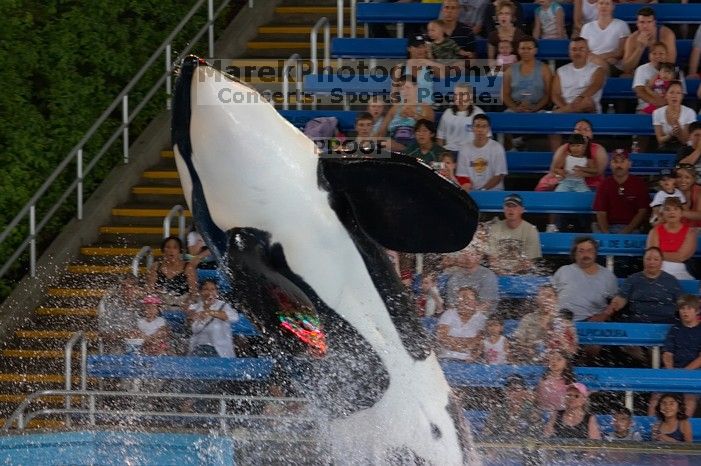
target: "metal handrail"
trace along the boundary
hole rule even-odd
[[[317,57],[318,53],[317,48],[317,38],[319,29],[323,26],[324,38],[324,56],[323,65],[324,69],[328,69],[330,66],[330,23],[328,17],[321,17],[313,27],[310,33],[310,52],[312,64],[312,70],[313,74],[318,74],[318,61]]]
[[[80,388],[82,391],[86,390],[87,376],[87,341],[85,331],[76,331],[64,346],[64,361],[65,365],[64,372],[64,382],[65,390],[69,392],[72,390],[72,361],[73,349],[76,343],[80,341],[81,348],[80,359]],[[66,409],[71,409],[72,400],[70,395],[66,395],[64,404]],[[67,425],[70,425],[70,419],[66,418]]]
[[[318,417],[307,416],[261,415],[251,415],[236,413],[230,414],[226,408],[226,403],[239,401],[249,403],[254,401],[269,403],[308,403],[308,399],[289,397],[271,397],[231,395],[216,395],[189,393],[153,392],[90,391],[83,389],[79,390],[43,390],[32,393],[23,400],[7,420],[0,431],[8,432],[16,425],[17,430],[24,430],[30,420],[40,415],[53,414],[64,414],[68,420],[73,415],[87,415],[92,426],[95,422],[95,416],[107,416],[122,417],[126,416],[143,417],[162,417],[220,419],[220,425],[225,428],[224,421],[241,419],[266,420],[283,422],[296,421],[310,422],[319,421]],[[183,400],[214,400],[219,401],[217,412],[190,412],[97,410],[95,401],[95,397],[136,399],[153,398]],[[36,400],[46,396],[88,397],[87,409],[76,409],[69,406],[62,409],[44,409],[29,413],[25,413],[30,404]]]
[[[152,248],[149,246],[143,246],[135,256],[132,261],[132,273],[135,277],[139,278],[139,266],[141,261],[145,256],[147,269],[150,269],[154,261],[153,257]]]
[[[62,206],[73,192],[77,190],[77,218],[81,221],[83,214],[83,179],[91,170],[117,139],[121,135],[123,142],[123,163],[129,163],[129,125],[156,93],[159,88],[165,84],[166,92],[166,107],[170,108],[172,61],[170,56],[172,42],[206,2],[208,10],[208,21],[193,38],[187,41],[189,45],[178,55],[176,61],[186,56],[205,33],[210,32],[208,56],[214,56],[213,35],[214,20],[223,12],[231,0],[224,0],[215,11],[212,0],[198,0],[195,4],[120,93],[95,122],[30,199],[4,229],[0,235],[0,244],[7,240],[16,229],[22,220],[29,216],[29,233],[25,239],[0,269],[0,278],[4,275],[29,246],[30,252],[30,276],[36,276],[36,236]],[[75,158],[76,162],[76,178],[67,188],[55,203],[38,223],[36,219],[36,204]],[[122,123],[113,133],[87,166],[83,166],[83,149],[103,124],[108,120],[115,109],[121,105],[122,109]],[[166,70],[130,114],[129,110],[129,94],[149,69],[165,51]]]
[[[178,225],[179,231],[178,236],[184,245],[185,244],[186,238],[186,229],[185,208],[181,205],[174,205],[170,210],[166,216],[163,221],[163,239],[171,236],[170,229],[171,231],[171,220],[173,216],[178,216]]]
[[[294,53],[284,62],[283,69],[283,82],[282,86],[283,98],[283,110],[289,110],[289,70],[293,65],[295,68],[295,76],[296,84],[295,82],[296,98],[296,108],[301,111],[302,107],[301,83],[302,79],[302,71],[299,65],[300,56],[298,53]]]
[[[341,39],[344,35],[344,0],[337,0],[337,37]]]

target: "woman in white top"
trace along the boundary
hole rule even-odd
[[[470,287],[461,287],[457,291],[456,307],[445,311],[438,322],[436,333],[438,343],[442,350],[440,356],[444,358],[457,359],[472,362],[480,351],[482,342],[481,333],[485,326],[487,319],[483,311],[486,305],[480,301],[475,289]]]
[[[188,310],[188,318],[191,323],[192,334],[189,343],[189,351],[190,355],[204,356],[235,357],[233,344],[231,324],[239,320],[239,315],[232,309],[230,305],[218,299],[218,290],[217,283],[213,280],[204,280],[200,287],[201,301],[190,306]]]
[[[623,21],[613,17],[615,7],[612,0],[597,0],[596,5],[598,12],[598,19],[583,25],[580,36],[587,39],[589,50],[589,60],[607,70],[613,75],[618,75],[623,68],[621,61],[623,55],[626,38],[630,35],[630,27]]]
[[[440,120],[437,132],[437,143],[446,149],[457,153],[464,144],[472,142],[474,137],[472,129],[472,121],[475,115],[485,113],[480,107],[473,105],[471,91],[469,85],[465,83],[457,83],[454,88],[454,104],[444,112]]]
[[[667,105],[657,109],[653,112],[652,117],[655,134],[658,144],[658,150],[662,152],[675,152],[688,142],[688,126],[697,119],[696,112],[690,108],[682,105],[684,94],[681,82],[675,80],[669,84],[665,97]]]

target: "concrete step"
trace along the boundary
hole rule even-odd
[[[70,274],[83,274],[92,275],[97,274],[120,275],[128,274],[132,272],[131,266],[101,265],[83,264],[68,265],[66,269]],[[140,267],[139,270],[142,274],[147,271],[146,267]]]
[[[95,298],[100,299],[105,295],[107,291],[106,289],[90,288],[76,288],[52,287],[47,290],[47,296],[55,298]]]
[[[27,424],[27,428],[34,430],[57,430],[65,428],[66,425],[64,421],[56,419],[35,419],[30,420]],[[1,421],[4,426],[6,418]]]
[[[118,257],[126,257],[131,258],[137,254],[141,248],[139,247],[113,247],[109,246],[99,247],[94,247],[90,246],[88,247],[82,247],[80,251],[83,256],[92,257],[109,257],[113,258]],[[152,247],[152,252],[154,256],[159,257],[163,254],[155,243]]]
[[[142,178],[149,180],[179,180],[179,175],[177,170],[173,169],[174,170],[148,170],[143,173]]]
[[[63,316],[87,318],[93,318],[97,316],[97,307],[50,307],[42,306],[37,308],[33,311],[35,315],[41,317],[56,317]]]

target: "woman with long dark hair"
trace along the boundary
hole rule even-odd
[[[691,443],[693,440],[693,434],[692,427],[685,412],[685,405],[682,395],[669,393],[661,396],[656,408],[656,414],[658,421],[653,427],[652,434],[653,440],[661,442],[676,443]]]
[[[152,265],[148,272],[146,283],[148,293],[158,293],[166,304],[172,307],[183,307],[193,300],[197,293],[197,281],[193,266],[182,259],[183,249],[182,241],[176,236],[169,236],[161,242],[162,258]]]

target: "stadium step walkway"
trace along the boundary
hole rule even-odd
[[[35,390],[64,389],[64,345],[75,331],[86,331],[89,352],[97,352],[97,304],[106,291],[115,284],[120,276],[130,273],[132,259],[142,246],[150,244],[156,257],[160,256],[159,246],[162,239],[162,219],[175,204],[186,206],[176,169],[173,152],[164,150],[158,163],[144,172],[140,183],[133,187],[130,199],[112,210],[111,222],[101,227],[97,241],[81,248],[79,257],[73,264],[67,264],[64,271],[47,290],[45,300],[7,341],[0,348],[0,418],[7,418],[26,396]],[[326,15],[334,27],[336,22],[336,0],[285,0],[276,8],[274,21],[259,28],[258,35],[249,45],[245,58],[262,65],[288,58],[291,53],[298,52],[304,58],[309,57],[309,32],[316,21]],[[30,425],[36,428],[54,428],[62,425],[58,419],[40,419]],[[74,357],[72,385],[78,388],[78,362]],[[48,408],[58,406],[64,399],[54,397],[43,401]],[[96,380],[88,379],[88,388],[96,387]],[[349,34],[349,22],[346,16],[345,35]],[[177,221],[175,223],[172,233],[177,234]],[[318,39],[323,42],[323,33]]]
[[[81,330],[86,332],[89,352],[97,351],[97,305],[99,300],[120,276],[131,273],[131,260],[143,245],[151,245],[155,256],[160,256],[159,246],[162,236],[162,220],[174,204],[186,206],[180,186],[172,151],[162,151],[159,163],[144,173],[138,189],[134,189],[131,199],[113,209],[110,223],[100,228],[100,235],[95,243],[81,248],[81,254],[76,262],[66,265],[65,271],[46,292],[46,300],[0,349],[0,418],[7,418],[26,395],[37,390],[64,389],[64,346],[74,332]],[[49,397],[39,402],[43,407],[57,407],[66,400],[62,397]],[[60,426],[60,421],[48,419],[31,424],[36,428],[50,428]],[[73,387],[78,388],[79,377],[73,377]],[[88,387],[94,387],[96,382],[88,379]],[[77,360],[73,364],[74,374],[78,371]],[[142,264],[141,273],[146,271]],[[173,232],[177,233],[177,225]]]

